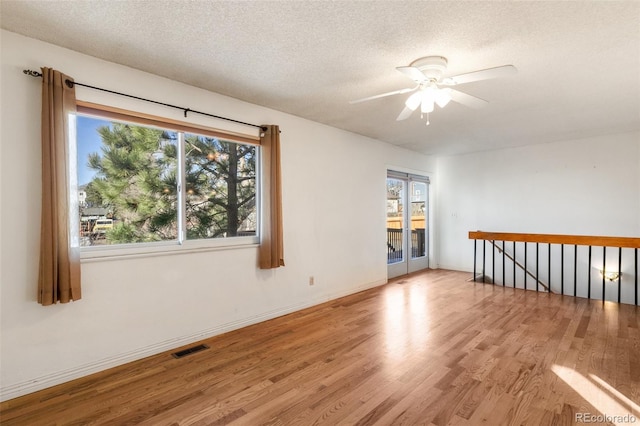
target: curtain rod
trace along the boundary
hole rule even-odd
[[[73,88],[75,85],[84,87],[109,93],[131,98],[168,107],[181,110],[184,112],[184,117],[186,117],[189,112],[224,120],[261,129],[262,131],[266,131],[267,127],[216,115],[211,114],[174,105],[127,94],[106,89],[86,84],[76,82],[66,79],[65,83],[69,88]],[[42,77],[42,73],[37,71],[29,70],[23,70],[24,74],[34,77]]]

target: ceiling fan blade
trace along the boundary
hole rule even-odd
[[[417,83],[423,82],[424,81],[428,79],[425,76],[418,68],[410,66],[403,66],[399,67],[396,67],[396,69]]]
[[[456,102],[468,107],[477,109],[488,105],[488,101],[482,99],[459,91],[458,90],[450,89],[451,99]]]
[[[419,86],[418,86],[411,88],[407,88],[394,91],[380,94],[360,99],[356,100],[349,101],[350,104],[354,104],[367,101],[398,94],[403,94],[411,92],[416,90]]]
[[[419,92],[416,92],[409,96],[405,102],[405,108],[401,112],[396,119],[396,121],[406,120],[421,104],[423,99],[424,93],[423,89]]]
[[[396,119],[396,121],[399,121],[404,120],[410,117],[413,112],[418,108],[415,108],[413,109],[407,106],[405,106],[405,107],[401,112]]]
[[[489,79],[498,78],[517,73],[517,69],[512,65],[505,65],[502,66],[486,69],[445,78],[442,80],[441,84],[446,85],[454,85]]]

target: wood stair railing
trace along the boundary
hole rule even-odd
[[[544,291],[579,297],[586,297],[590,299],[615,300],[619,303],[629,303],[638,305],[638,250],[640,246],[640,238],[632,237],[589,236],[575,235],[509,233],[473,231],[469,233],[469,239],[474,239],[474,262],[473,281],[477,280],[477,241],[482,240],[482,278],[486,283],[486,246],[488,241],[492,254],[491,284],[498,284],[495,267],[496,261],[496,251],[502,258],[502,285],[528,289],[527,276],[535,280],[535,290],[540,292],[540,286]],[[564,283],[567,273],[565,269],[565,246],[574,246],[573,253],[569,253],[568,257],[573,256],[573,274],[568,273],[573,279],[573,291]],[[539,271],[540,262],[539,253],[541,244],[546,244],[547,264],[547,271]],[[601,271],[601,291],[597,294],[599,289],[592,286],[592,275],[595,268]],[[530,244],[535,244],[534,272],[529,271],[528,266],[531,262],[528,248]],[[611,260],[607,262],[607,248],[617,248],[617,267]],[[606,281],[617,282],[617,297],[611,298],[611,289],[607,292]],[[516,266],[525,272],[523,285],[517,281]],[[513,278],[507,279],[505,267],[508,259],[512,266]],[[587,272],[581,277],[578,271],[578,263],[587,265]],[[524,246],[520,251],[524,260],[517,261],[517,242]],[[560,285],[551,286],[552,276],[559,276]],[[625,269],[623,269],[623,248],[626,255]],[[614,272],[612,276],[607,277],[602,271]],[[505,242],[512,242],[510,254]],[[552,252],[555,250],[557,257],[552,259]],[[559,252],[551,246],[559,245]],[[603,249],[594,251],[593,247],[601,247]],[[633,262],[628,261],[633,255]],[[634,264],[632,269],[628,264]],[[546,277],[546,283],[542,280]]]

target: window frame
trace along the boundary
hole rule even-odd
[[[178,150],[177,167],[179,178],[177,193],[178,208],[176,220],[179,224],[177,239],[155,242],[118,244],[95,246],[79,246],[82,261],[115,259],[125,257],[143,257],[179,253],[184,253],[234,249],[258,246],[260,242],[262,222],[262,155],[259,135],[257,136],[222,130],[181,121],[89,102],[77,100],[77,110],[73,115],[140,125],[178,133]],[[184,137],[186,134],[217,138],[225,141],[256,146],[255,196],[256,214],[256,235],[218,238],[187,239],[185,211],[186,207],[185,162],[185,150]],[[78,141],[76,136],[74,140],[69,140],[68,144],[74,144],[71,150],[76,152]],[[71,193],[77,203],[77,190]],[[77,173],[76,167],[71,167],[73,171]],[[77,134],[74,128],[72,135]]]

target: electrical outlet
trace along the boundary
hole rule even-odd
[[[309,279],[309,285],[312,286],[314,285],[315,281],[314,276],[310,276]]]

